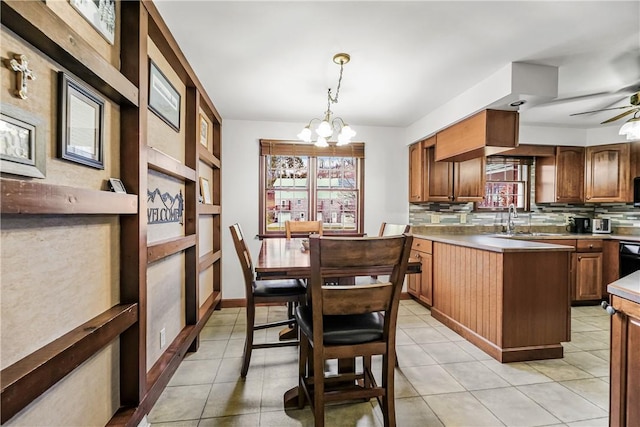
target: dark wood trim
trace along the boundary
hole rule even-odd
[[[213,215],[220,214],[221,212],[221,206],[219,205],[203,204],[199,204],[198,213],[201,215]]]
[[[207,148],[199,144],[198,151],[199,158],[205,163],[213,168],[220,169],[221,165],[220,159],[219,159],[206,149]]]
[[[188,235],[156,242],[147,247],[147,261],[149,264],[185,250],[195,245],[197,240],[195,235]]]
[[[200,321],[206,318],[208,319],[211,315],[211,314],[217,307],[221,299],[221,293],[214,291],[207,299],[203,304],[203,305],[199,307],[198,314],[198,320]]]
[[[202,272],[221,259],[221,251],[220,250],[216,251],[212,251],[200,257],[199,264],[199,271]]]
[[[122,304],[113,307],[55,340],[1,371],[1,401],[2,407],[1,422],[4,423],[76,368],[111,342],[136,322],[138,317],[138,304]]]
[[[81,188],[41,183],[34,181],[16,180],[0,178],[1,204],[1,214],[59,214],[63,215],[72,214],[136,214],[138,210],[138,197],[134,194],[125,194]]]
[[[124,76],[85,41],[83,37],[76,32],[41,1],[3,0],[1,6],[0,14],[2,25],[17,33],[21,37],[58,63],[63,64],[65,68],[85,82],[89,84],[118,104],[138,105],[138,88]]]
[[[148,147],[147,152],[148,168],[160,172],[178,179],[188,181],[195,182],[196,176],[196,172],[193,168],[189,167],[164,153],[152,147]]]
[[[521,144],[516,148],[500,152],[499,155],[502,156],[517,157],[515,156],[532,157],[554,157],[556,154],[556,146],[550,145],[541,145]]]

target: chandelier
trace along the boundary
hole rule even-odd
[[[312,142],[312,135],[311,126],[315,121],[320,122],[315,130],[317,137],[315,145],[319,147],[328,147],[328,141],[333,135],[335,130],[338,132],[337,141],[337,146],[349,144],[356,133],[342,118],[338,117],[332,118],[331,104],[338,103],[338,99],[341,83],[343,71],[343,66],[350,61],[350,55],[345,53],[339,53],[333,56],[333,62],[340,65],[340,72],[335,97],[332,97],[332,92],[331,88],[328,89],[327,98],[327,110],[325,111],[323,119],[313,118],[309,122],[297,136],[301,140],[307,142]]]
[[[639,110],[635,112],[634,116],[625,123],[621,128],[618,135],[626,135],[627,140],[640,140],[640,117],[638,117]]]

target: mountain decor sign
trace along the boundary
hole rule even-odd
[[[178,223],[183,224],[183,213],[184,205],[183,196],[181,190],[174,197],[167,192],[163,193],[157,188],[153,191],[148,191],[147,210],[148,224],[158,224],[178,222]]]

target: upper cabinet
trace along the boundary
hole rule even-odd
[[[437,161],[464,161],[495,154],[517,147],[518,143],[519,115],[516,111],[485,110],[446,128],[438,132],[436,136],[437,140],[435,153]]]
[[[426,140],[416,143],[409,147],[410,159],[410,193],[409,202],[466,202],[481,201],[484,196],[485,178],[485,158],[481,157],[462,162],[435,161],[435,136]]]
[[[630,180],[630,144],[613,144],[615,145],[597,146],[586,148],[585,174],[585,201],[589,203],[608,202],[623,202],[628,201]]]
[[[561,147],[555,147],[555,156],[541,157],[536,157],[536,162],[535,199],[536,203],[582,203],[584,200],[584,173],[585,151],[584,147]]]

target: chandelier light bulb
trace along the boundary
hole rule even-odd
[[[310,130],[309,126],[306,126],[297,136],[299,139],[305,142],[311,142],[311,138],[312,134],[311,129]]]
[[[315,146],[320,147],[328,147],[328,143],[326,139],[323,137],[321,136],[320,135],[315,143]]]
[[[330,137],[333,133],[333,129],[329,122],[325,120],[323,120],[318,126],[317,130],[316,128],[316,133],[321,137],[326,138]]]
[[[626,135],[626,140],[640,140],[640,117],[634,117],[628,120],[621,128],[619,132],[620,135]]]
[[[341,146],[349,144],[351,141],[350,142],[350,137],[346,136],[342,131],[338,136],[338,141],[336,145],[339,146]]]
[[[355,136],[356,134],[356,133],[348,124],[344,126],[341,131],[341,134],[345,134],[349,139],[349,140]]]

